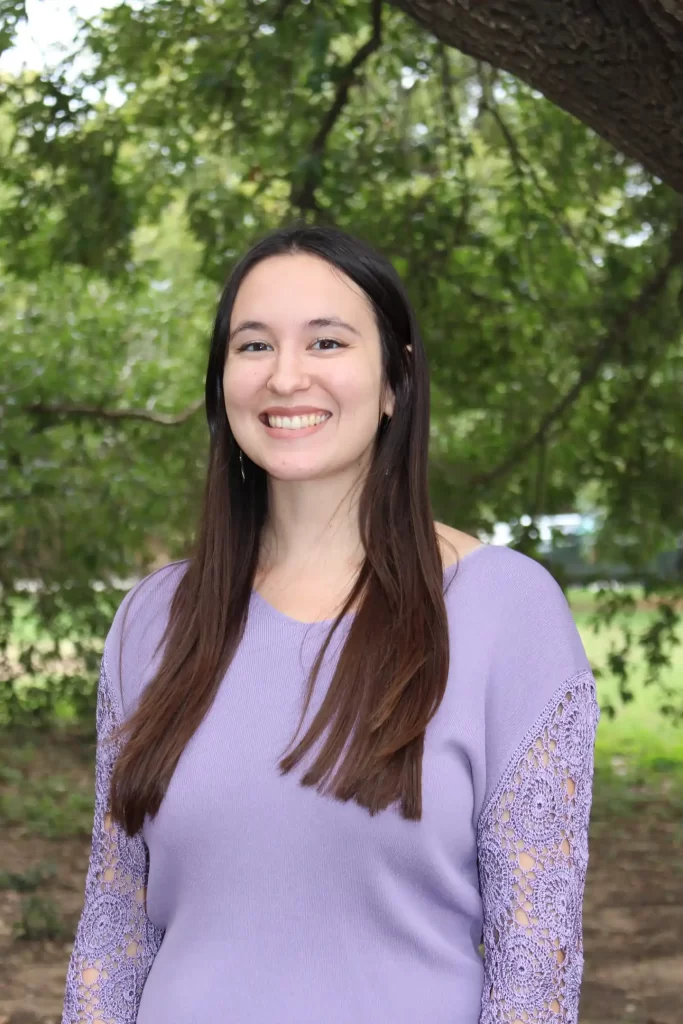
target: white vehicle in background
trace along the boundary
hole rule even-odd
[[[637,540],[625,540],[619,547],[620,554],[608,560],[600,560],[595,550],[595,543],[601,524],[599,514],[565,513],[538,517],[535,522],[539,537],[538,552],[545,562],[556,565],[571,582],[591,586],[608,583],[617,589],[620,581],[629,584],[655,579],[683,581],[683,537],[679,539],[678,547],[661,553],[642,566],[635,567],[628,563],[628,550],[637,547]],[[496,545],[507,545],[513,543],[516,524],[496,523],[492,533],[481,538],[487,542]],[[518,523],[521,527],[531,526],[531,518],[523,515]]]
[[[536,526],[539,531],[541,550],[545,553],[552,549],[553,533],[558,533],[568,537],[582,537],[595,535],[597,527],[597,516],[577,513],[540,516],[536,521]],[[513,536],[511,525],[504,523],[496,523],[493,533],[487,541],[495,545],[509,545]],[[527,526],[531,524],[531,519],[528,515],[520,518],[521,526]]]

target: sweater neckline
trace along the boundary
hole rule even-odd
[[[263,614],[281,626],[304,630],[318,629],[330,627],[334,623],[335,618],[311,621],[308,622],[296,619],[278,610],[256,590],[252,588],[251,595],[252,604],[259,608]],[[443,573],[444,586],[451,577],[456,575],[456,570],[472,559],[480,552],[485,549],[489,549],[492,545],[484,543],[447,567]],[[341,618],[340,626],[350,624],[356,613],[351,611]]]

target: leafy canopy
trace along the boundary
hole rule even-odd
[[[128,576],[155,552],[182,555],[192,523],[204,468],[206,433],[200,408],[207,341],[218,291],[234,260],[262,232],[296,217],[339,225],[380,246],[403,275],[418,312],[432,371],[432,493],[435,516],[472,532],[529,515],[533,524],[518,529],[517,544],[533,555],[536,543],[533,516],[579,508],[601,511],[600,558],[631,557],[635,569],[680,539],[683,471],[681,311],[683,231],[679,198],[575,120],[511,77],[449,50],[392,7],[353,0],[316,4],[302,0],[126,0],[85,26],[81,48],[57,67],[4,80],[0,109],[0,329],[2,502],[0,524],[5,639],[13,629],[17,580],[43,580],[38,612],[48,635],[67,637],[77,620],[84,636],[101,632],[110,608],[92,608],[92,581]],[[0,47],[7,45],[24,4],[0,0],[5,17]],[[676,616],[652,656],[653,665],[672,638]]]

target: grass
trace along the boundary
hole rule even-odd
[[[23,893],[33,892],[46,882],[54,879],[57,873],[56,863],[50,861],[33,866],[22,872],[16,872],[0,871],[0,891],[11,891]]]
[[[19,919],[13,925],[12,934],[15,939],[28,941],[51,940],[63,940],[72,938],[73,930],[70,924],[65,921],[56,902],[50,897],[36,893],[32,893],[22,899]]]
[[[21,783],[10,788],[8,792],[0,794],[0,822],[4,825],[20,825],[25,831],[48,838],[57,839],[89,834],[92,828],[93,798],[90,792],[68,791],[65,780],[57,779],[37,781],[22,779]]]
[[[78,734],[71,737],[54,735],[48,745],[35,743],[27,731],[0,734],[0,829],[14,827],[23,835],[32,835],[54,840],[90,835],[92,826],[94,791],[93,769],[94,749],[92,741],[84,741]],[[0,874],[0,889],[6,880]]]
[[[657,817],[667,822],[673,844],[679,850],[683,848],[683,724],[677,724],[659,710],[663,696],[657,684],[645,685],[646,667],[643,655],[636,645],[632,653],[633,665],[629,672],[629,685],[634,698],[626,704],[620,699],[617,678],[606,673],[596,678],[600,705],[612,704],[617,712],[612,719],[604,710],[598,728],[596,742],[591,831],[596,836],[612,829],[614,823],[628,819]],[[619,621],[626,617],[617,617],[614,624],[595,633],[590,622],[594,596],[588,591],[570,591],[569,598],[576,623],[590,661],[594,668],[605,666],[611,645],[621,646],[623,642]],[[672,650],[670,666],[661,672],[662,682],[676,691],[678,704],[683,706],[683,621],[676,632],[681,644]],[[638,610],[627,617],[636,637],[652,622],[655,612]]]
[[[596,745],[596,759],[614,758],[617,772],[629,763],[652,769],[655,774],[662,771],[683,773],[683,723],[677,724],[659,711],[662,695],[657,684],[645,685],[646,667],[642,652],[636,648],[632,651],[633,667],[629,674],[629,685],[633,693],[633,700],[624,705],[619,695],[617,678],[603,674],[597,681],[599,702],[603,705],[609,702],[616,708],[614,719],[603,713],[598,729]],[[588,591],[570,591],[570,604],[589,659],[594,667],[606,665],[610,645],[620,645],[621,633],[619,619],[596,634],[590,626],[591,611],[586,607],[592,598]],[[671,667],[661,670],[662,683],[674,688],[678,696],[677,703],[683,706],[683,620],[676,631],[681,644],[672,651]],[[637,636],[654,619],[655,612],[638,610],[627,618]]]

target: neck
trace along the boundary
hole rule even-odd
[[[268,516],[261,539],[260,568],[261,573],[273,572],[312,576],[321,576],[351,567],[359,567],[364,557],[358,524],[358,497],[361,487],[353,479],[336,477],[324,480],[286,481],[270,478],[268,488]]]

